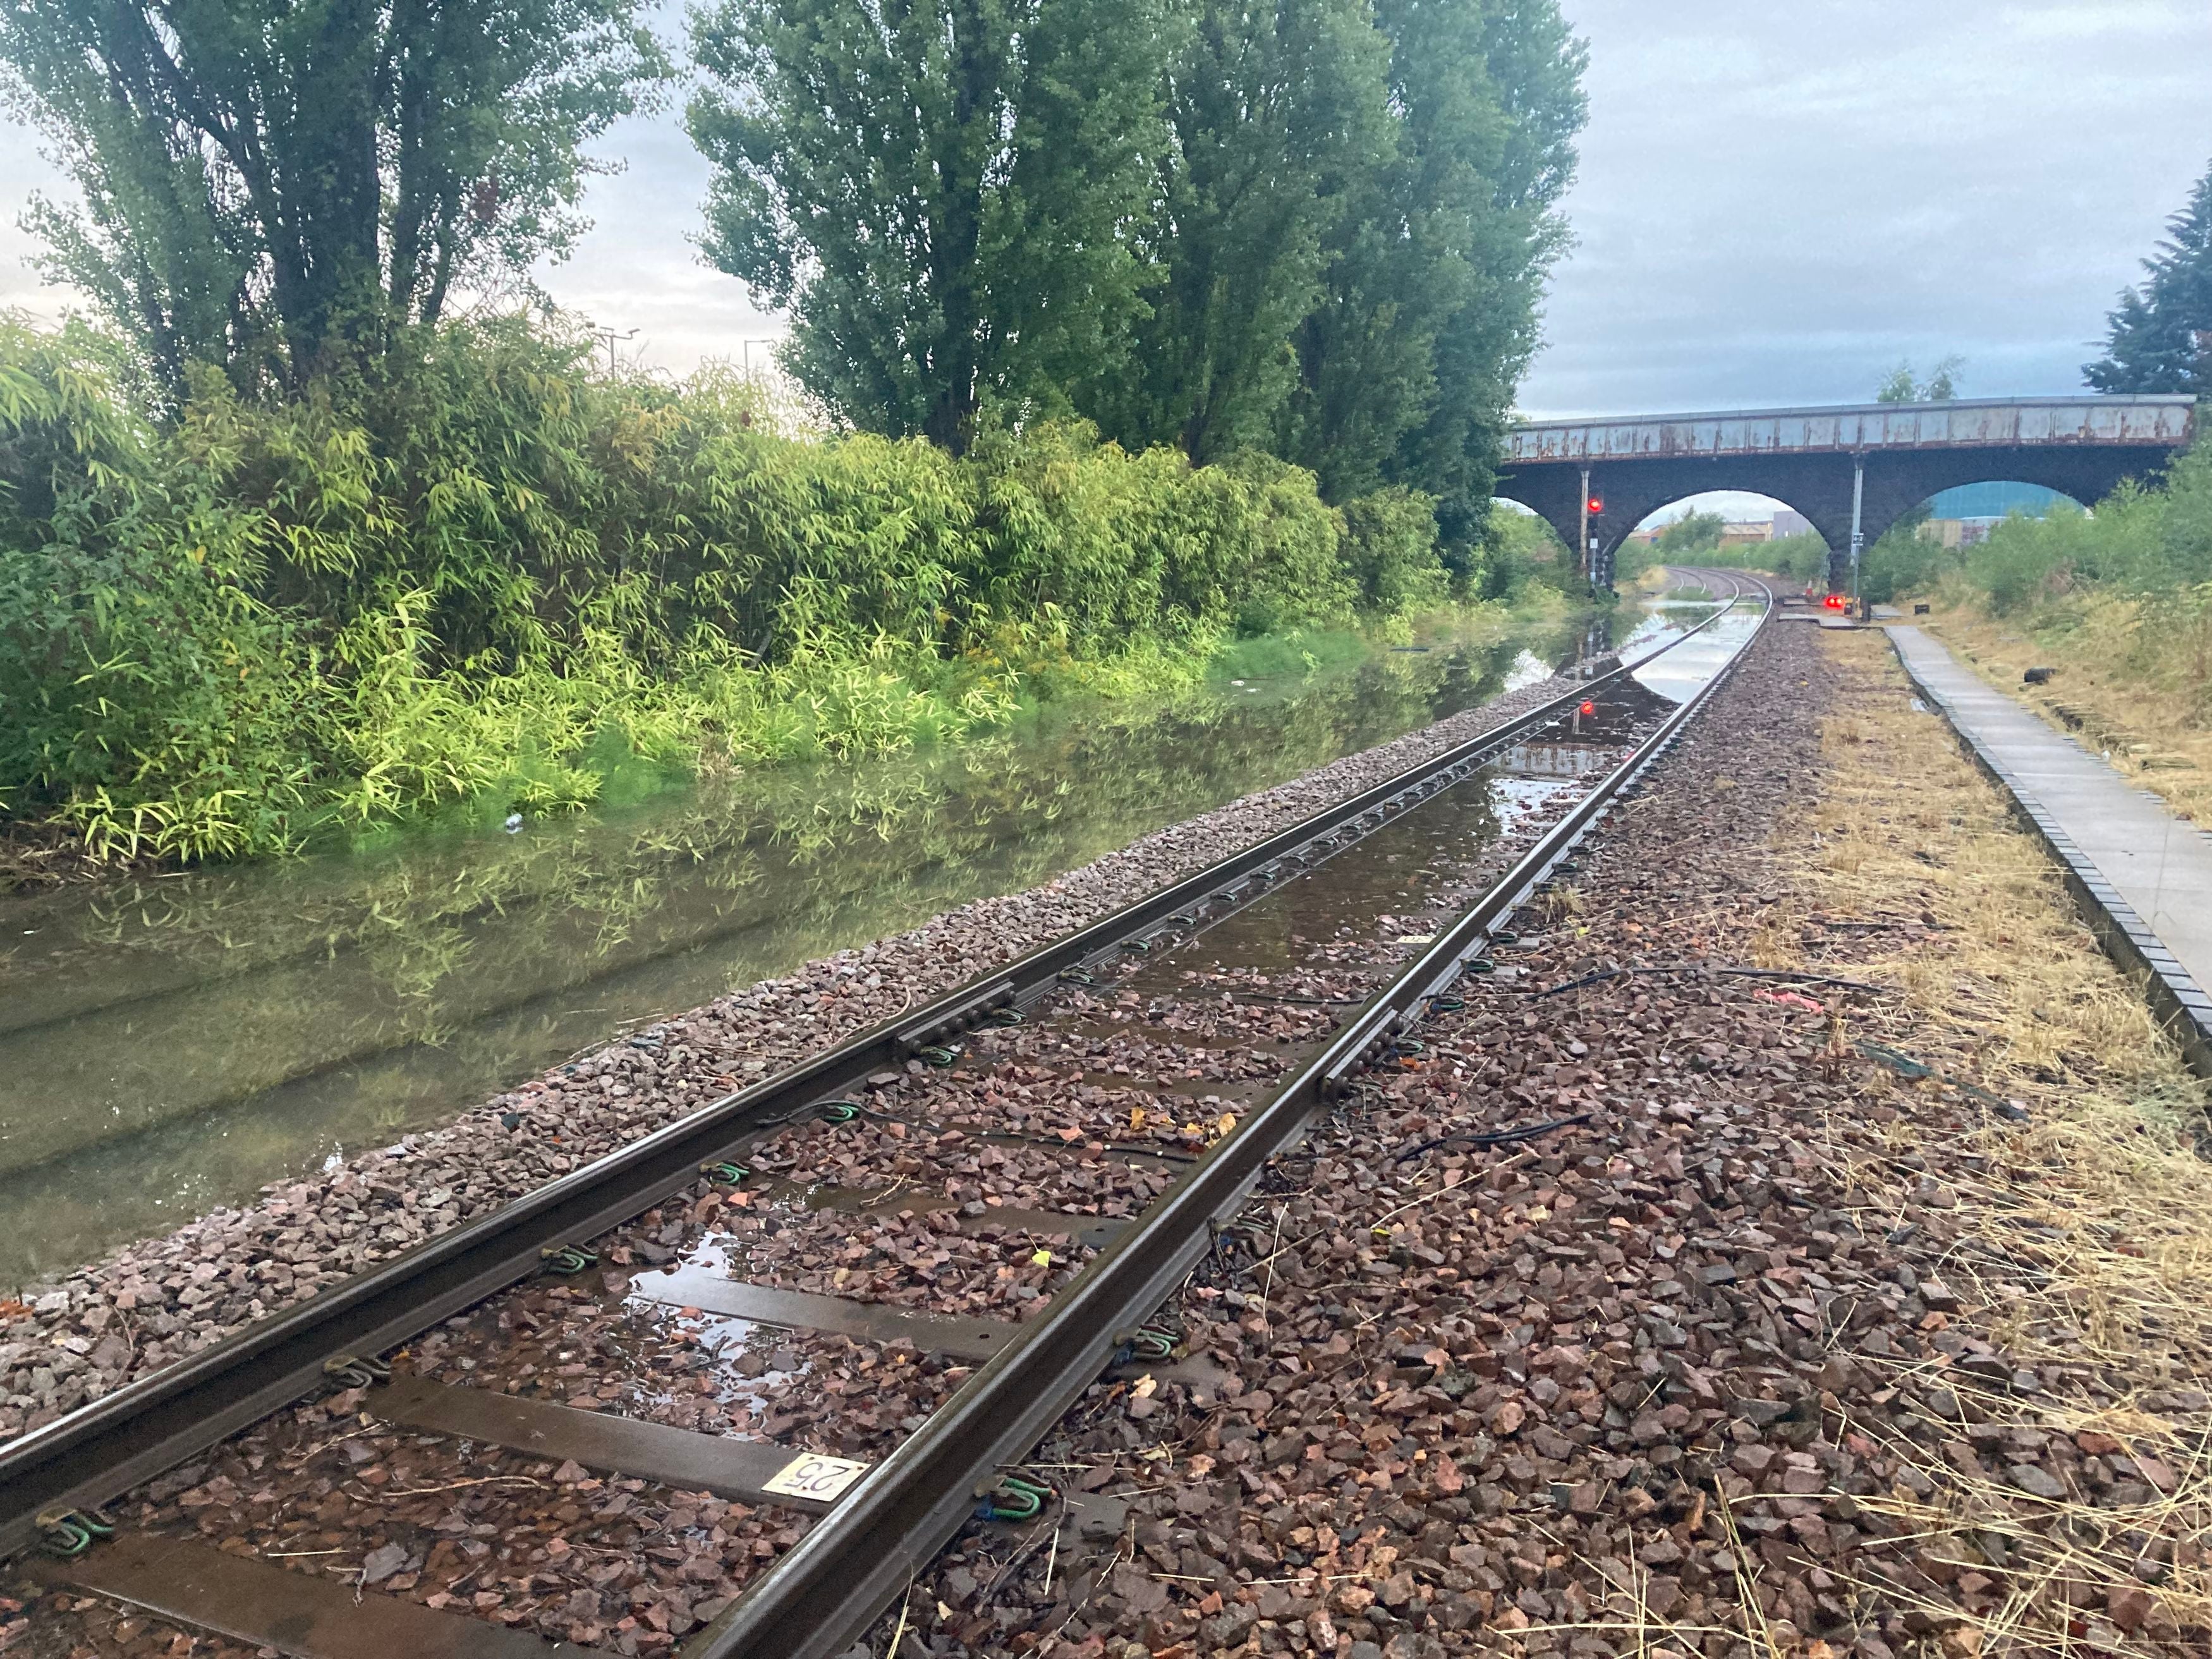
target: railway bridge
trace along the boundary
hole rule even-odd
[[[2083,394],[1531,422],[1510,428],[1496,495],[1533,508],[1587,559],[1595,575],[1608,579],[1619,544],[1654,511],[1689,495],[1716,490],[1750,491],[1778,499],[1808,518],[1831,548],[1831,587],[1844,586],[1856,551],[1929,496],[1959,485],[1994,481],[2032,482],[2092,505],[2125,479],[2153,474],[2195,436],[2195,399],[2181,395],[2106,396]]]

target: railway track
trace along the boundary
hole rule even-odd
[[[1194,1273],[1226,1275],[1261,1248],[1237,1228],[1238,1210],[1360,1071],[1419,1048],[1419,1023],[1571,856],[1577,842],[1692,720],[1728,665],[1680,675],[1686,700],[1669,703],[1634,678],[1699,653],[1774,597],[1754,578],[1695,571],[1725,609],[1637,660],[1595,672],[1582,688],[812,1060],[742,1091],[528,1197],[0,1449],[0,1551],[46,1546],[40,1577],[263,1647],[305,1655],[543,1652],[564,1632],[580,1649],[761,1656],[842,1654],[963,1524],[1033,1516],[1054,1483],[1022,1462],[1086,1389],[1116,1366],[1207,1386],[1182,1355],[1174,1303]]]

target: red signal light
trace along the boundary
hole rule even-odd
[[[1604,506],[1602,497],[1594,495],[1589,498],[1587,504],[1588,512],[1593,516],[1601,515]]]
[[[1593,718],[1596,710],[1594,701],[1586,700],[1580,704],[1579,714],[1583,718]]]
[[[1825,597],[1823,603],[1825,608],[1833,611],[1840,611],[1845,608],[1845,600],[1843,595],[1832,593]]]

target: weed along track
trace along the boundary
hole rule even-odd
[[[1764,651],[1769,596],[1741,576],[1701,572],[1727,607],[1655,655],[1682,702],[1647,690],[1626,666],[865,1035],[704,1109],[0,1449],[0,1539],[39,1598],[6,1615],[40,1652],[166,1650],[180,1625],[198,1649],[308,1654],[621,1652],[842,1655],[877,1626],[871,1650],[922,1641],[913,1586],[940,1574],[926,1610],[933,1641],[996,1650],[988,1589],[1070,1598],[1063,1628],[1097,1597],[1133,1640],[1184,1638],[1138,1562],[1158,1563],[1161,1529],[1113,1475],[1149,1445],[1163,1475],[1343,1473],[1348,1432],[1376,1470],[1458,1492],[1464,1480],[1416,1436],[1371,1430],[1285,1439],[1271,1389],[1374,1362],[1399,1288],[1451,1286],[1465,1275],[1434,1200],[1477,1179],[1493,1220],[1510,1195],[1536,1277],[1577,1272],[1604,1240],[1553,1243],[1524,1178],[1590,1120],[1587,1066],[1543,1042],[1492,1044],[1554,964],[1580,879],[1578,844],[1690,727],[1727,673]],[[1477,1413],[1501,1373],[1459,1366],[1446,1316],[1429,1340],[1380,1351],[1401,1391]],[[1480,1087],[1484,1122],[1404,1093],[1448,1075]],[[1195,1446],[1148,1441],[1144,1426],[1214,1413]],[[1332,1206],[1381,1194],[1394,1200],[1355,1237]],[[1224,1362],[1219,1334],[1268,1357],[1265,1380]],[[1269,1565],[1337,1558],[1309,1527]],[[1246,1635],[1267,1595],[1203,1610]],[[1301,1645],[1339,1650],[1326,1607],[1299,1626]],[[1313,1285],[1316,1250],[1340,1280]]]

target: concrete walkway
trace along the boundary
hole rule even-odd
[[[2212,1063],[2212,836],[2175,815],[2156,797],[2133,786],[2109,764],[1956,662],[1943,646],[1916,626],[1893,624],[1886,629],[1909,675],[2014,797],[2070,874],[2109,950],[2151,973],[2153,1001],[2170,1020],[2176,1020],[2198,1071]]]

